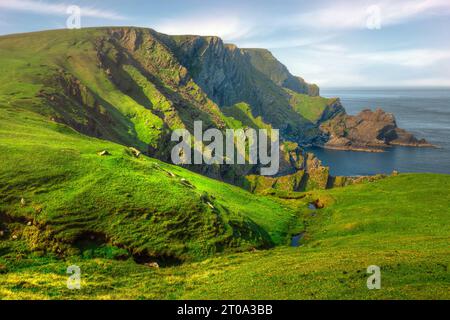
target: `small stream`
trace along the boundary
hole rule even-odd
[[[300,242],[303,238],[305,234],[305,232],[300,232],[302,233],[297,234],[293,236],[292,235],[291,242],[291,246],[294,247],[298,247],[300,246]],[[315,203],[309,203],[308,205],[308,209],[313,210],[317,210]]]
[[[291,246],[294,247],[298,247],[300,246],[300,242],[303,238],[304,236],[304,232],[301,233],[293,236],[291,240]]]

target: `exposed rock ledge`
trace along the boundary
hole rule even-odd
[[[398,128],[394,115],[386,112],[381,109],[377,109],[374,111],[367,109],[362,111],[358,115],[353,116],[343,113],[323,123],[320,128],[324,135],[320,143],[315,144],[318,146],[331,149],[370,152],[384,152],[384,148],[396,145],[400,146],[423,147],[434,147],[424,139],[419,140],[412,134],[403,129]]]
[[[299,166],[298,170],[294,173],[286,175],[274,177],[255,175],[248,175],[244,177],[247,183],[243,186],[253,193],[272,194],[276,194],[281,197],[285,196],[290,197],[289,192],[303,192],[313,190],[321,190],[346,186],[350,185],[376,181],[387,177],[387,175],[381,174],[370,176],[330,176],[329,167],[324,166],[320,160],[312,153],[303,152],[297,163]],[[398,172],[394,171],[391,175],[398,175]]]

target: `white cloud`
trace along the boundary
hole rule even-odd
[[[338,45],[339,50],[334,50],[334,44],[330,43],[324,46],[316,45],[286,52],[282,50],[276,52],[276,56],[287,65],[292,73],[304,77],[307,81],[316,83],[320,86],[341,86],[364,85],[368,86],[389,85],[446,85],[450,82],[450,78],[447,74],[450,67],[450,49],[411,49],[369,52],[358,51]]]
[[[11,10],[20,11],[31,12],[40,14],[63,15],[67,15],[67,8],[72,4],[56,3],[51,3],[39,1],[23,0],[0,0],[0,8]],[[125,17],[113,11],[98,9],[91,7],[81,7],[81,14],[82,16],[106,19],[113,20],[121,20],[125,19]]]
[[[436,15],[450,14],[450,0],[364,0],[362,1],[328,1],[316,9],[310,7],[294,8],[284,14],[271,16],[269,11],[263,13],[247,8],[242,10],[230,11],[224,9],[213,11],[204,11],[193,14],[188,12],[178,16],[158,20],[150,26],[161,32],[171,34],[182,34],[215,35],[244,47],[285,48],[290,48],[324,42],[313,38],[324,37],[324,31],[328,40],[338,34],[338,30],[366,28],[369,15],[374,12],[369,9],[375,6],[379,7],[381,28],[390,25],[403,23],[420,17]],[[334,35],[330,34],[330,30],[334,31]]]
[[[335,52],[342,53],[347,52],[350,50],[344,46],[339,44],[323,43],[316,43],[318,44],[314,44],[309,48],[316,50],[324,52]]]
[[[188,34],[206,36],[218,36],[226,40],[235,40],[249,36],[254,30],[254,25],[232,14],[227,15],[223,14],[222,15],[208,18],[206,15],[179,17],[160,20],[160,21],[150,26],[159,32],[173,35]]]
[[[335,4],[324,6],[318,10],[300,14],[297,16],[294,23],[300,26],[306,26],[321,29],[335,29],[366,28],[368,19],[378,12],[371,10],[375,7],[379,8],[379,15],[381,27],[386,26],[403,23],[409,20],[419,18],[427,15],[439,15],[450,14],[450,0],[379,0],[369,2],[365,1],[337,2]]]
[[[419,68],[431,66],[443,60],[450,59],[450,50],[426,49],[412,49],[408,50],[389,51],[377,52],[373,52],[351,55],[351,58],[361,60],[367,63],[388,64],[415,68]]]
[[[316,47],[327,46],[324,44],[335,36],[330,34],[325,36],[321,35],[311,37],[313,36],[297,36],[285,38],[280,38],[276,36],[269,37],[265,37],[261,40],[256,40],[248,39],[238,40],[236,44],[243,48],[254,48],[277,49],[282,49],[302,47],[309,47],[318,46]],[[334,47],[338,50],[338,44]]]

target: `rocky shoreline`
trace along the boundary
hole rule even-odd
[[[359,147],[349,146],[329,145],[321,145],[317,144],[312,146],[316,147],[330,150],[345,151],[359,152],[376,153],[383,153],[387,150],[377,148],[369,147]]]

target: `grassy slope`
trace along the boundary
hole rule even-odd
[[[171,52],[154,38],[148,29],[122,28],[91,28],[79,30],[57,30],[0,37],[0,102],[29,109],[47,116],[61,119],[73,127],[87,127],[91,119],[104,139],[135,146],[146,152],[148,145],[158,148],[160,140],[164,140],[165,125],[171,129],[185,127],[191,128],[194,120],[203,120],[208,126],[212,122],[218,127],[224,118],[217,106],[210,101],[196,84],[191,81],[180,85],[180,79],[186,71],[175,59]],[[60,81],[63,74],[66,79],[71,79],[82,87],[83,100],[81,104]],[[134,47],[134,37],[142,37],[144,43],[138,47]],[[48,97],[58,98],[53,102],[42,99],[42,91]],[[109,41],[114,30],[124,33]],[[98,55],[102,55],[102,65],[99,65]]]
[[[450,200],[448,194],[450,178],[444,175],[418,174],[394,177],[374,183],[312,193],[302,200],[290,200],[293,206],[300,207],[308,224],[307,244],[298,248],[281,247],[271,250],[222,255],[200,262],[156,270],[137,265],[130,261],[115,261],[103,259],[85,259],[73,258],[63,262],[44,258],[18,260],[7,274],[0,276],[0,298],[149,298],[266,299],[361,298],[368,299],[449,298],[449,285],[450,281],[448,248],[450,231],[448,225]],[[79,265],[83,273],[83,289],[78,292],[65,289],[65,268],[72,263]],[[380,266],[382,274],[382,290],[370,290],[366,289],[367,267],[374,264]],[[313,213],[306,208],[307,201],[319,197],[327,204],[327,208]]]
[[[284,89],[290,94],[290,103],[293,109],[305,118],[313,123],[317,123],[321,118],[326,108],[334,103],[336,99],[331,99],[318,96],[312,97],[304,94],[300,94],[288,89]]]
[[[186,126],[195,118],[225,118],[211,101],[207,100],[195,84],[176,85],[183,71],[165,47],[155,40],[148,30],[116,29],[120,34],[114,48],[107,42],[99,49],[102,38],[108,37],[112,29],[101,28],[88,30],[54,31],[0,37],[0,112],[2,160],[0,192],[0,213],[24,217],[37,225],[27,237],[34,239],[46,238],[46,243],[31,243],[39,250],[55,240],[64,244],[51,244],[53,251],[65,251],[86,232],[104,233],[110,242],[135,254],[143,252],[152,255],[185,260],[205,257],[222,248],[237,247],[242,249],[253,246],[284,243],[291,227],[298,225],[293,213],[271,200],[255,198],[246,192],[191,173],[183,169],[171,167],[150,159],[135,159],[124,151],[124,147],[82,136],[53,121],[54,117],[62,118],[76,127],[89,126],[90,120],[98,121],[104,114],[107,119],[97,123],[105,138],[146,149],[147,144],[155,145],[162,126],[161,111],[170,128]],[[72,96],[72,88],[67,93],[55,78],[66,83],[69,88],[75,83],[81,83],[83,104]],[[132,51],[137,32],[146,42],[142,47]],[[179,114],[174,113],[171,98],[183,104]],[[150,81],[151,75],[136,69],[135,65],[147,68],[158,79]],[[96,153],[107,148],[113,156],[100,158]],[[129,58],[122,58],[119,70],[115,70],[119,54],[118,49]],[[98,49],[104,56],[102,69],[98,64]],[[114,85],[107,72],[118,82],[127,78],[127,83]],[[180,183],[182,178],[188,179],[195,189]],[[180,176],[174,178],[166,173],[171,170]],[[19,206],[22,197],[26,200],[27,205]],[[43,230],[49,224],[51,231]]]
[[[44,84],[54,77],[58,68],[62,68],[70,72],[92,90],[93,94],[104,99],[104,108],[108,105],[114,105],[122,115],[130,120],[125,121],[116,117],[117,122],[114,129],[116,133],[104,137],[113,140],[119,140],[141,147],[145,147],[144,140],[148,143],[153,142],[146,136],[155,134],[153,129],[148,126],[145,137],[141,133],[145,130],[139,130],[141,123],[150,118],[157,123],[151,112],[128,96],[123,94],[109,82],[106,76],[96,65],[96,54],[93,41],[104,33],[99,30],[64,32],[58,31],[41,32],[37,33],[2,37],[0,44],[0,65],[1,71],[0,75],[1,83],[0,89],[4,103],[21,105],[19,107],[27,107],[41,113],[51,115],[56,114],[48,104],[41,104],[40,109],[36,108],[38,91],[47,88]],[[77,117],[72,114],[78,112],[70,109],[65,112],[72,112],[69,117],[83,125],[87,121],[83,116]],[[52,83],[50,90],[54,88]]]
[[[2,165],[0,169],[0,212],[16,218],[23,218],[38,226],[25,227],[17,226],[17,233],[27,239],[35,250],[43,250],[42,246],[56,250],[71,250],[71,245],[86,232],[98,232],[106,235],[110,243],[126,249],[133,254],[144,253],[158,257],[186,260],[205,257],[222,248],[235,247],[242,249],[271,243],[276,244],[285,243],[289,229],[297,224],[295,215],[281,204],[267,198],[256,197],[240,189],[146,157],[134,158],[124,146],[83,136],[64,126],[50,121],[26,110],[0,107],[0,158]],[[113,155],[101,157],[96,153],[106,149]],[[21,198],[25,199],[26,205],[21,205]],[[43,229],[49,227],[50,236]]]
[[[251,108],[248,104],[244,103],[239,103],[232,106],[222,108],[222,111],[227,118],[228,123],[231,128],[243,128],[245,127],[257,129],[266,129],[270,130],[271,126],[263,121],[263,119],[259,116],[255,118],[251,112]]]

